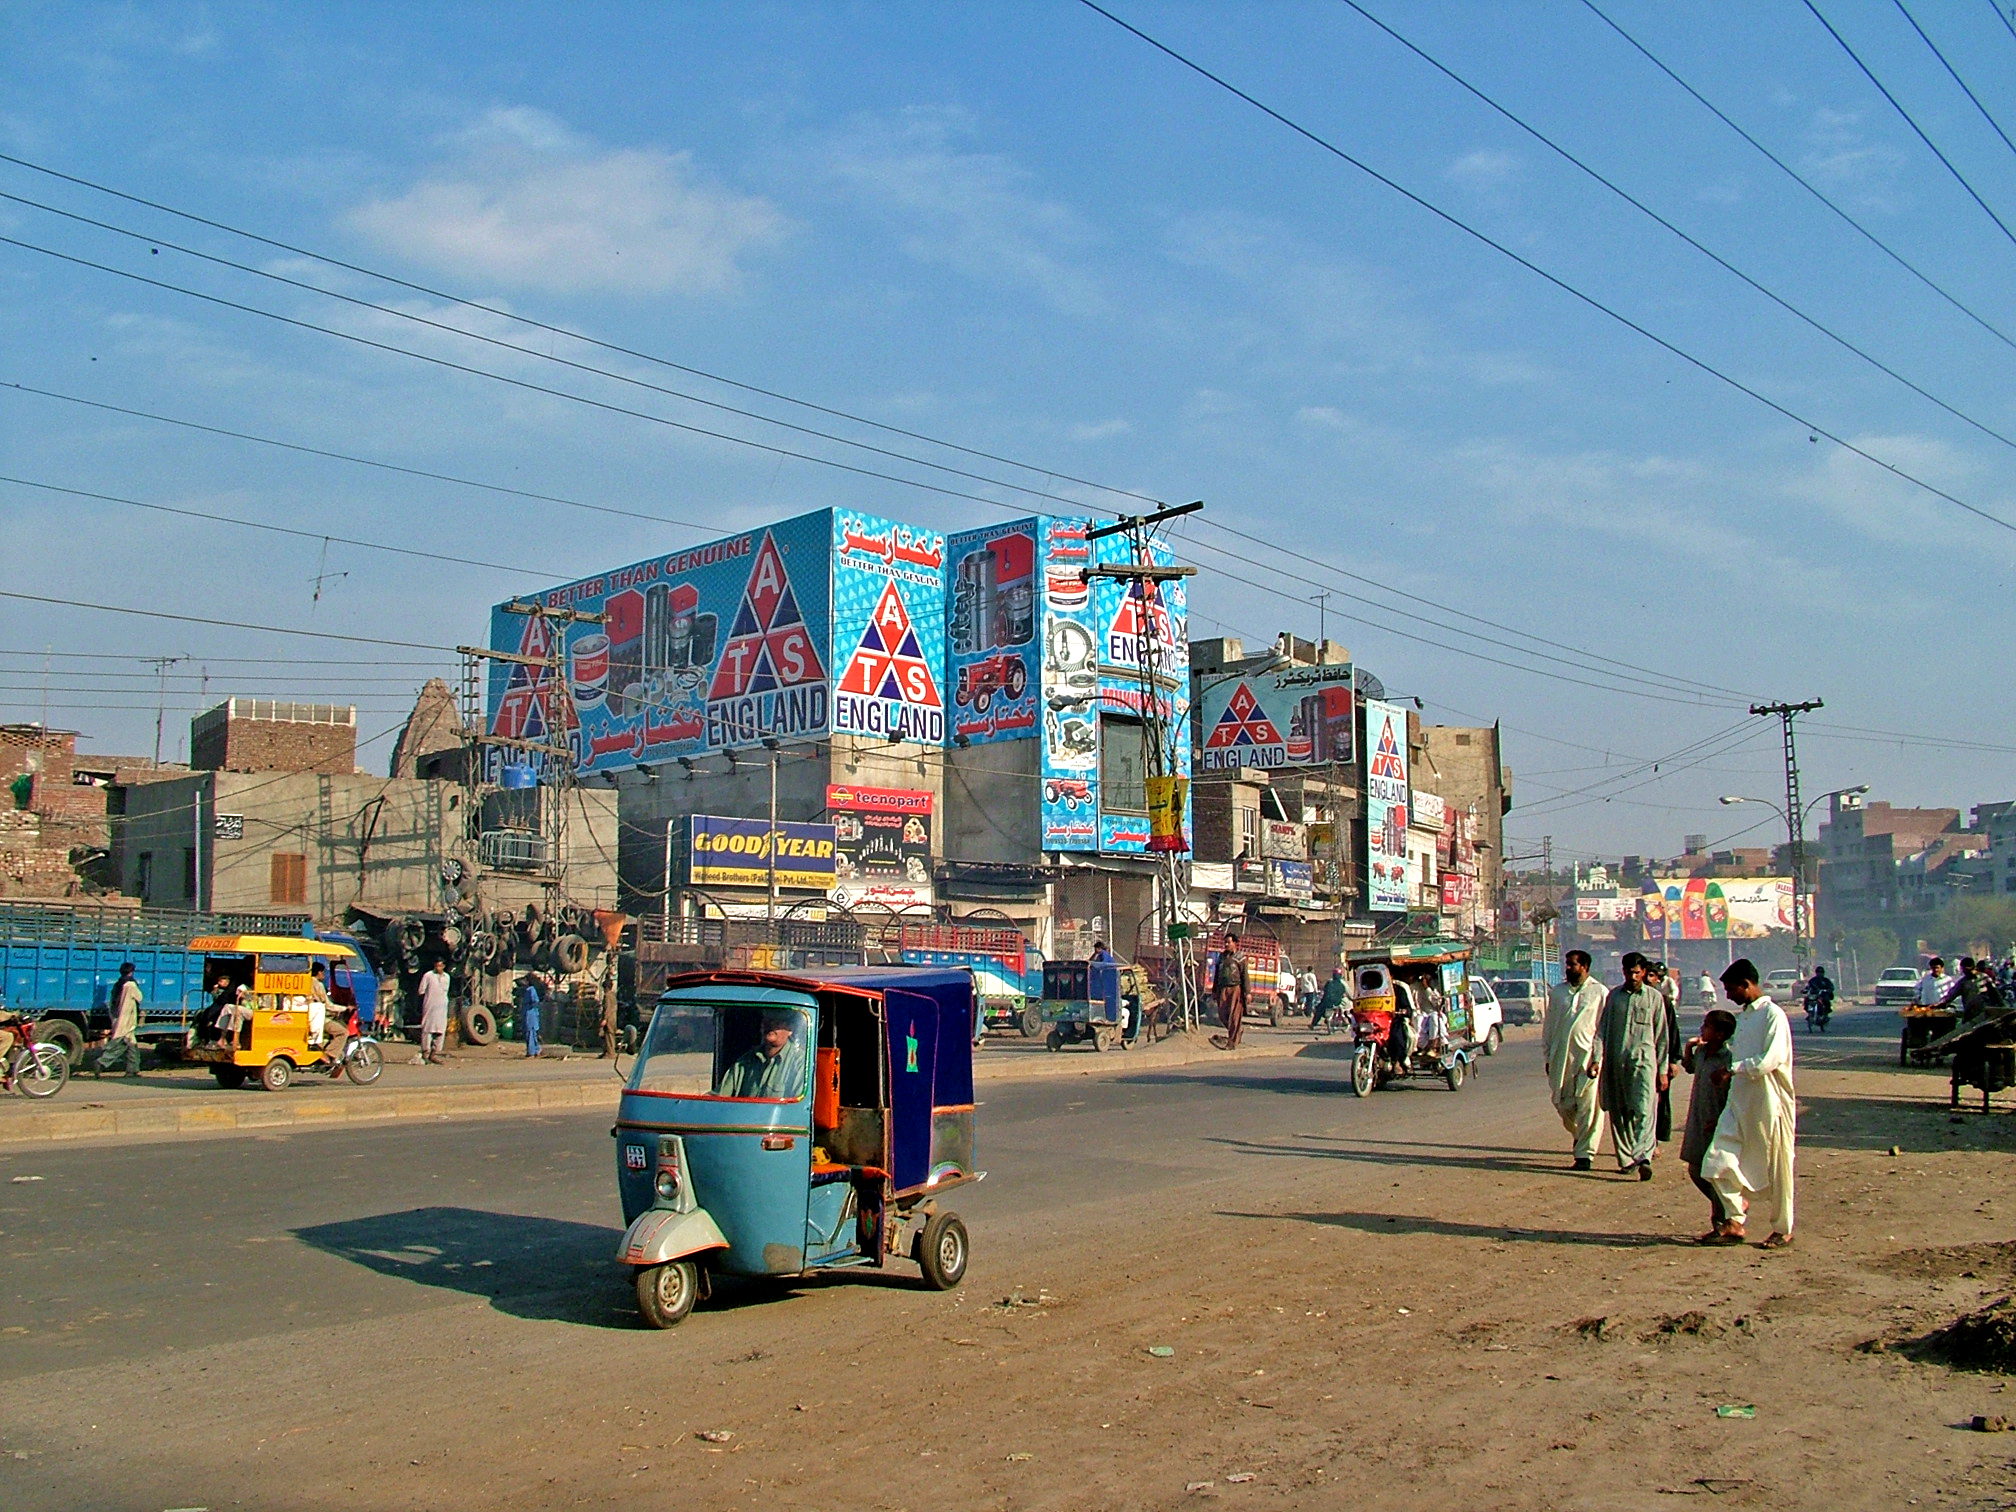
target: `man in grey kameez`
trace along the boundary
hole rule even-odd
[[[1612,1141],[1621,1171],[1636,1168],[1640,1180],[1652,1180],[1651,1161],[1656,1142],[1656,1113],[1659,1094],[1667,1086],[1669,1065],[1678,1051],[1669,1041],[1665,997],[1646,981],[1644,958],[1634,951],[1624,957],[1625,984],[1612,990],[1599,1013],[1589,1074],[1598,1078],[1599,1103],[1609,1119]]]

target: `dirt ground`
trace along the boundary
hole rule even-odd
[[[344,1384],[356,1362],[338,1329],[258,1346],[256,1400],[244,1345],[91,1372],[121,1444],[77,1447],[81,1484],[204,1484],[220,1454],[242,1461],[245,1506],[444,1507],[1173,1508],[1208,1502],[1276,1507],[1660,1508],[1692,1496],[1737,1506],[2016,1508],[2016,1435],[1973,1432],[1975,1414],[2016,1414],[2016,1377],[1954,1370],[1897,1346],[2016,1289],[2016,1116],[1948,1115],[1935,1074],[1885,1071],[1868,1055],[1846,1069],[1803,1068],[1798,1245],[1785,1253],[1693,1247],[1706,1208],[1666,1152],[1654,1183],[1571,1173],[1541,1087],[1516,1149],[1381,1138],[1366,1129],[1251,1140],[1252,1180],[1052,1215],[1023,1236],[1012,1258],[981,1249],[966,1287],[935,1295],[893,1283],[864,1307],[860,1279],[802,1288],[792,1299],[733,1290],[672,1334],[580,1331],[462,1308],[440,1324],[385,1319],[374,1338],[368,1402]],[[42,1405],[15,1398],[6,1442],[50,1444]],[[172,1438],[137,1427],[171,1413],[184,1428]]]

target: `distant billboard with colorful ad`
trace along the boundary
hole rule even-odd
[[[1199,698],[1197,767],[1204,771],[1228,771],[1243,767],[1269,769],[1354,762],[1356,714],[1352,667],[1346,664],[1285,668],[1266,673],[1235,676],[1227,673],[1207,682]]]
[[[1367,699],[1364,703],[1366,766],[1364,804],[1367,832],[1367,907],[1372,912],[1405,912],[1408,907],[1408,816],[1411,794],[1407,761],[1407,721],[1404,709],[1383,701]]]
[[[1636,900],[1637,915],[1648,942],[1762,938],[1773,933],[1791,933],[1793,926],[1792,878],[1788,877],[1744,878],[1697,878],[1647,880]]]
[[[864,787],[836,784],[827,788],[826,807],[836,838],[834,901],[844,906],[871,903],[897,908],[934,903],[931,836],[934,799],[929,791]]]

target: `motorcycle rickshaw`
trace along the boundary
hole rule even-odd
[[[939,1199],[984,1174],[975,1171],[971,1020],[975,994],[968,970],[923,967],[847,967],[804,971],[720,970],[678,974],[667,983],[622,1094],[616,1125],[618,1187],[627,1228],[616,1258],[632,1269],[637,1300],[647,1325],[669,1329],[709,1293],[712,1275],[789,1278],[826,1270],[882,1266],[897,1256],[917,1262],[927,1287],[948,1290],[964,1279],[969,1253],[966,1227]],[[711,1069],[702,1085],[677,1054],[695,1014],[713,1023]]]
[[[370,971],[356,950],[342,943],[287,936],[232,935],[195,937],[188,950],[204,955],[201,980],[206,993],[222,979],[228,992],[242,985],[248,994],[239,1006],[250,1011],[247,1021],[216,1041],[202,1042],[195,1027],[188,1030],[179,1057],[189,1063],[206,1064],[221,1087],[239,1088],[255,1077],[267,1091],[280,1091],[289,1086],[297,1072],[329,1073],[336,1069],[327,1058],[328,1014],[350,1015],[356,1002],[352,974]],[[373,1083],[383,1071],[382,1051],[372,1037],[351,1033],[343,1050],[342,1072],[358,1085]],[[322,962],[330,1008],[313,999],[311,964]]]
[[[1392,1081],[1411,1078],[1438,1078],[1453,1092],[1462,1088],[1472,1063],[1470,1010],[1467,989],[1468,948],[1447,940],[1349,954],[1354,1042],[1351,1081],[1353,1093],[1362,1098]],[[1419,1022],[1432,1011],[1440,1033],[1425,1043]]]

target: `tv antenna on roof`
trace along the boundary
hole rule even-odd
[[[313,584],[313,592],[311,600],[311,611],[319,602],[326,584],[341,580],[350,575],[347,571],[331,573],[326,570],[326,565],[330,539],[324,537],[318,562],[318,571],[311,580]]]

